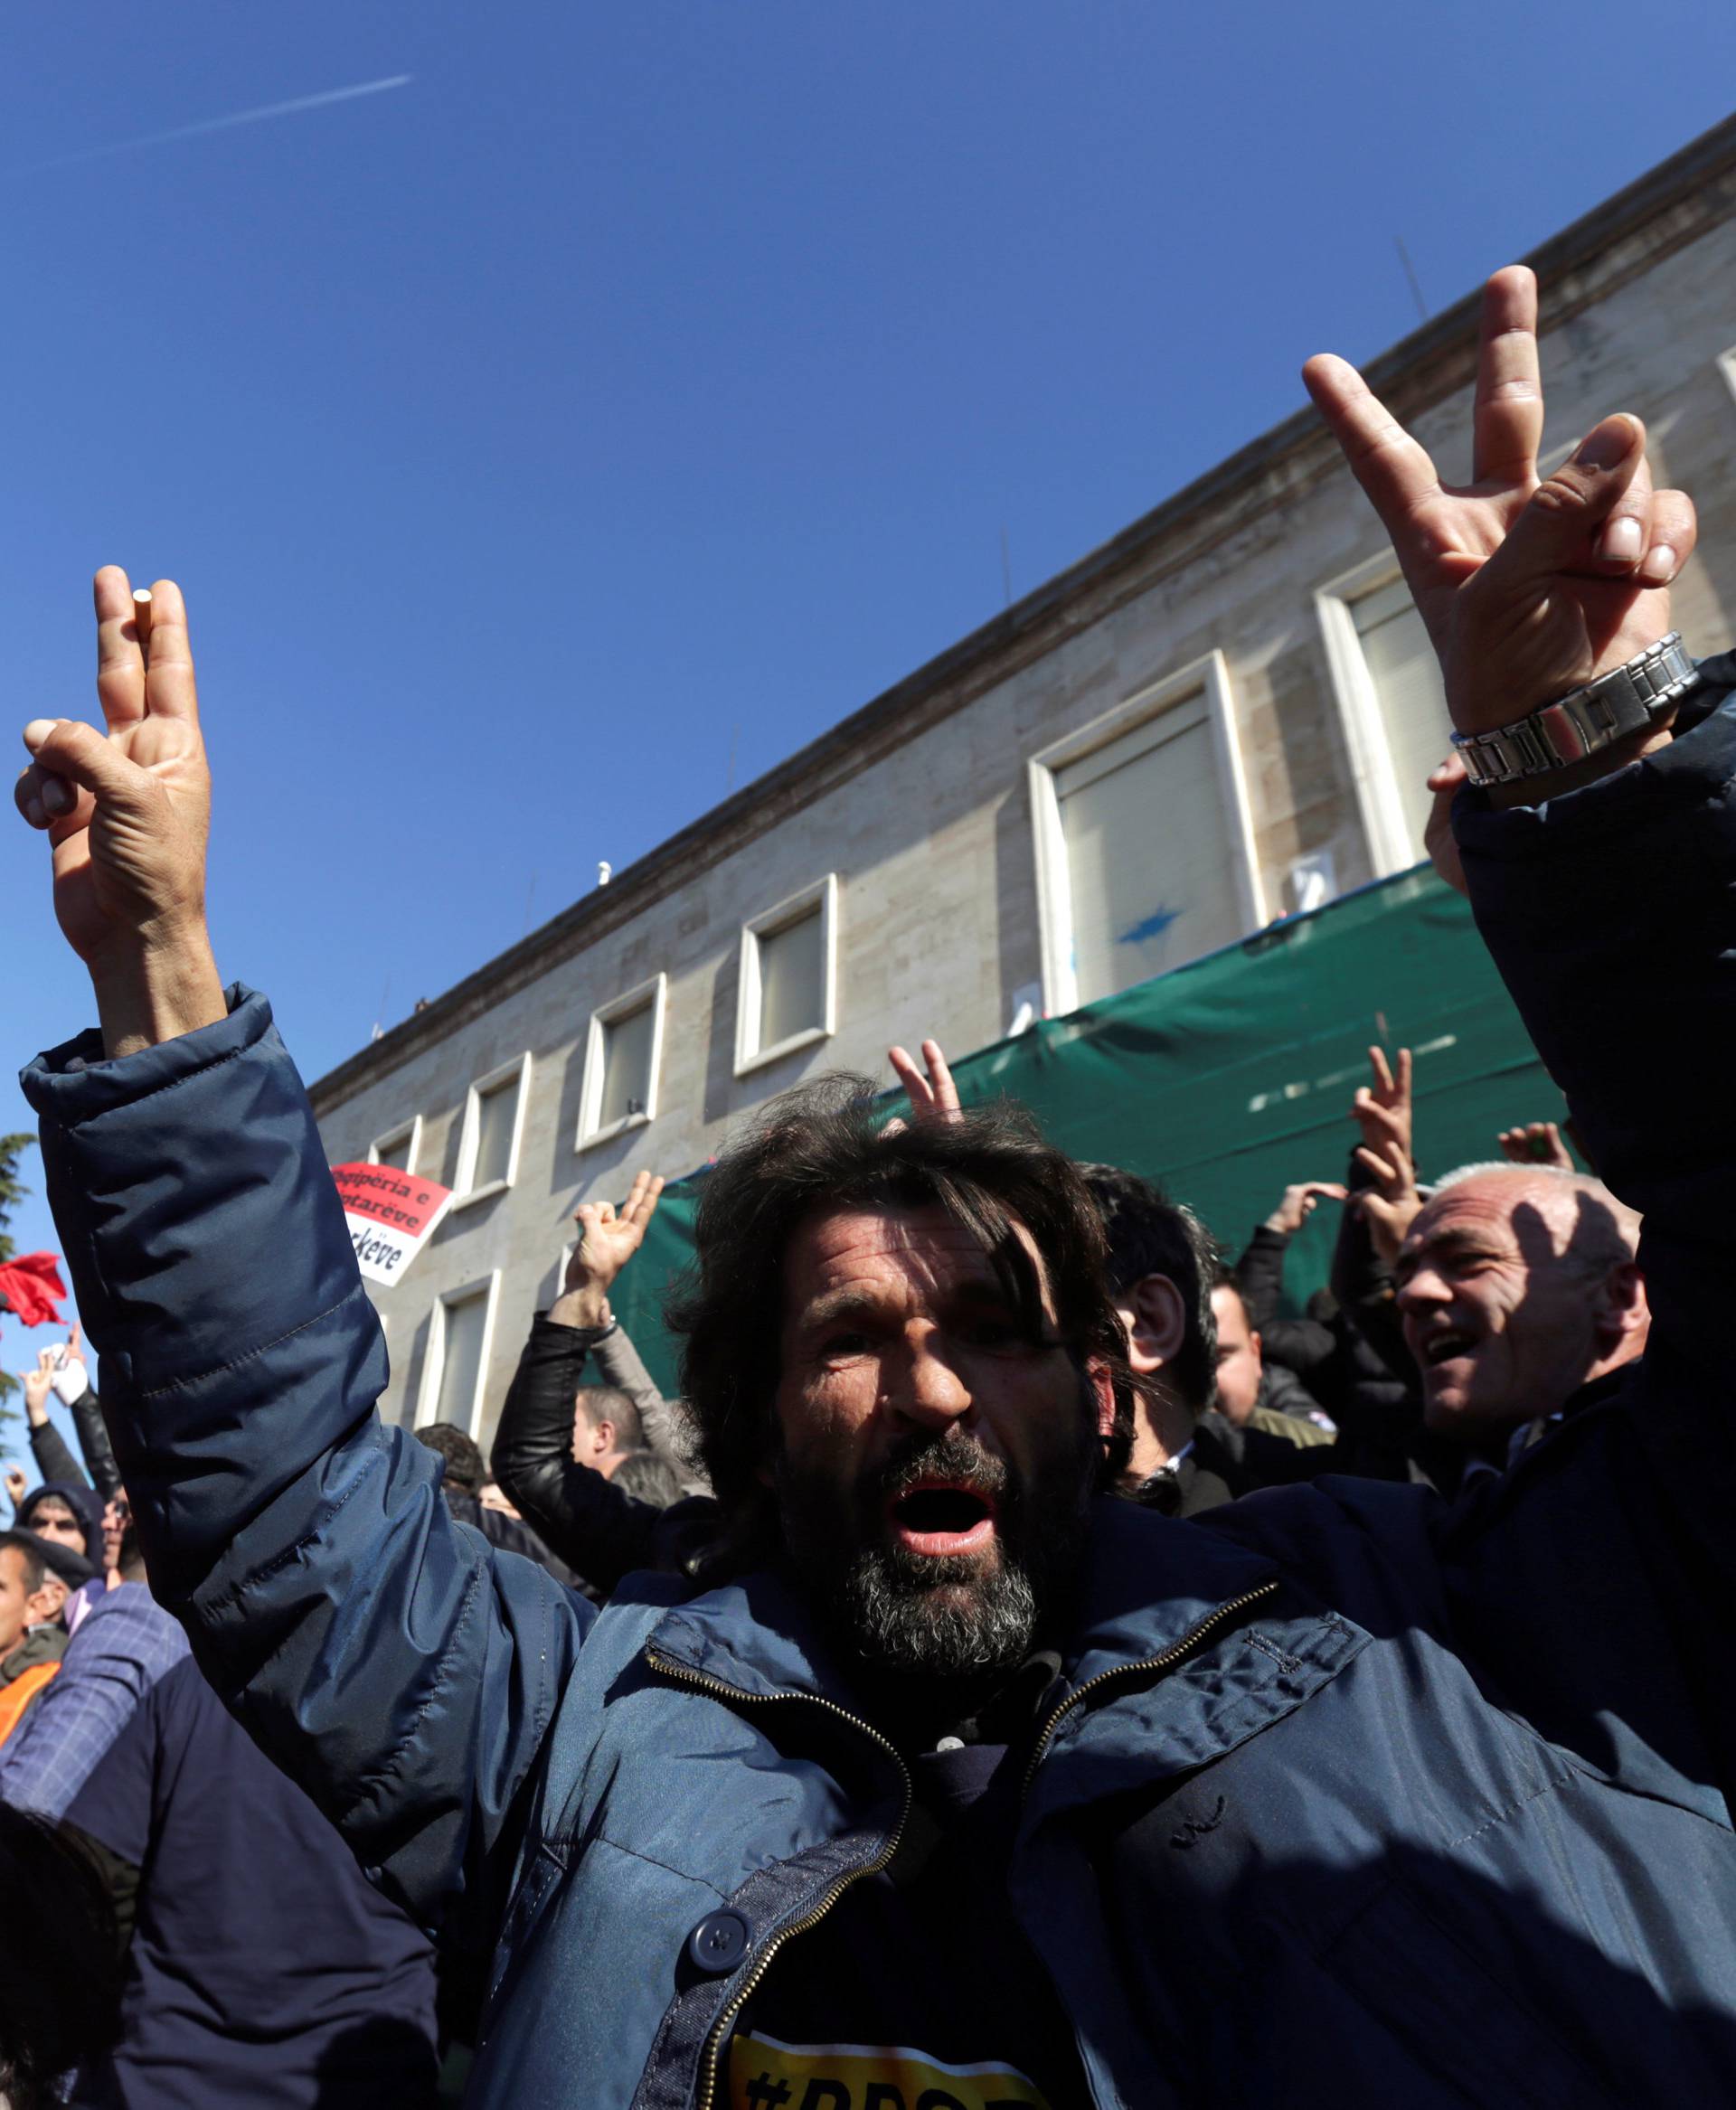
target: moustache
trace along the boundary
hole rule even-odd
[[[971,1437],[949,1435],[939,1436],[919,1436],[906,1440],[885,1463],[858,1477],[857,1496],[864,1513],[878,1518],[889,1504],[926,1479],[937,1477],[979,1494],[1000,1510],[1015,1491],[1014,1480],[1005,1461],[993,1455]]]

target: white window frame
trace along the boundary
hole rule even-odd
[[[515,1181],[529,1100],[532,1057],[529,1050],[474,1081],[467,1090],[451,1208],[456,1211],[511,1187]],[[505,1176],[477,1188],[471,1187],[479,1140],[480,1100],[515,1075],[517,1079],[517,1100]]]
[[[1373,875],[1379,880],[1418,864],[1419,854],[1411,843],[1384,718],[1356,628],[1352,604],[1401,577],[1401,566],[1388,548],[1316,589],[1314,598],[1334,696],[1352,772],[1353,787]]]
[[[382,1153],[395,1146],[405,1138],[409,1138],[409,1148],[406,1154],[409,1170],[406,1176],[416,1177],[414,1170],[420,1153],[422,1136],[423,1117],[418,1113],[379,1136],[369,1146],[367,1161],[371,1165],[382,1163]]]
[[[1027,768],[1039,902],[1043,1007],[1047,1016],[1061,1016],[1080,1007],[1074,955],[1071,878],[1055,772],[1197,694],[1203,695],[1244,937],[1264,927],[1268,917],[1226,660],[1216,649],[1133,694],[1115,708],[1028,759]]]
[[[414,1427],[419,1428],[431,1422],[438,1409],[446,1345],[446,1314],[448,1306],[467,1301],[486,1290],[486,1298],[476,1388],[465,1423],[467,1433],[476,1439],[486,1391],[486,1385],[502,1276],[497,1269],[440,1294],[431,1310],[429,1339],[418,1391]]]
[[[741,929],[733,1073],[737,1078],[834,1035],[836,1026],[836,965],[838,922],[838,885],[835,871],[743,923]],[[802,918],[818,904],[821,927],[823,1022],[764,1048],[758,1046],[762,1003],[759,942]]]
[[[580,1152],[649,1123],[656,1116],[667,995],[667,975],[661,972],[590,1013],[580,1092],[580,1114],[574,1148]],[[627,1115],[600,1126],[597,1123],[605,1080],[607,1031],[609,1025],[645,1008],[648,1003],[653,1013],[645,1107],[642,1112]]]

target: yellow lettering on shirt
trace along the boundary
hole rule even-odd
[[[910,2048],[851,2045],[795,2046],[754,2031],[736,2034],[730,2051],[731,2110],[1050,2110],[1046,2098],[1027,2077],[999,2062],[953,2066]]]

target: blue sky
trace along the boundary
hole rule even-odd
[[[1297,405],[1309,352],[1372,355],[1418,319],[1392,240],[1402,233],[1430,304],[1444,305],[1728,113],[1736,9],[1661,0],[1638,15],[1599,1],[1298,10],[1263,0],[1232,10],[995,0],[824,7],[786,0],[504,7],[188,0],[155,11],[88,0],[9,13],[0,93],[0,203],[8,251],[7,444],[0,548],[11,718],[90,709],[88,575],[107,560],[187,589],[218,786],[212,899],[221,967],[266,988],[310,1076],[436,993],[719,799],[750,778],[998,609],[1005,532],[1014,593],[1026,591]],[[17,1060],[87,1022],[89,989],[52,926],[41,846],[15,822],[0,830],[10,1041]],[[408,73],[404,87],[135,150],[95,150],[290,99]],[[393,852],[409,832],[427,845],[413,889],[393,887]],[[56,1243],[38,1195],[13,1226],[24,1248]],[[0,1129],[30,1125],[7,1069]],[[0,1356],[18,1369],[29,1337],[5,1321]]]

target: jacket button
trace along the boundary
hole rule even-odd
[[[720,1974],[731,1971],[747,1953],[750,1939],[749,1925],[739,1914],[725,1910],[708,1915],[694,1927],[687,1940],[688,1955],[694,1965],[708,1973]]]

